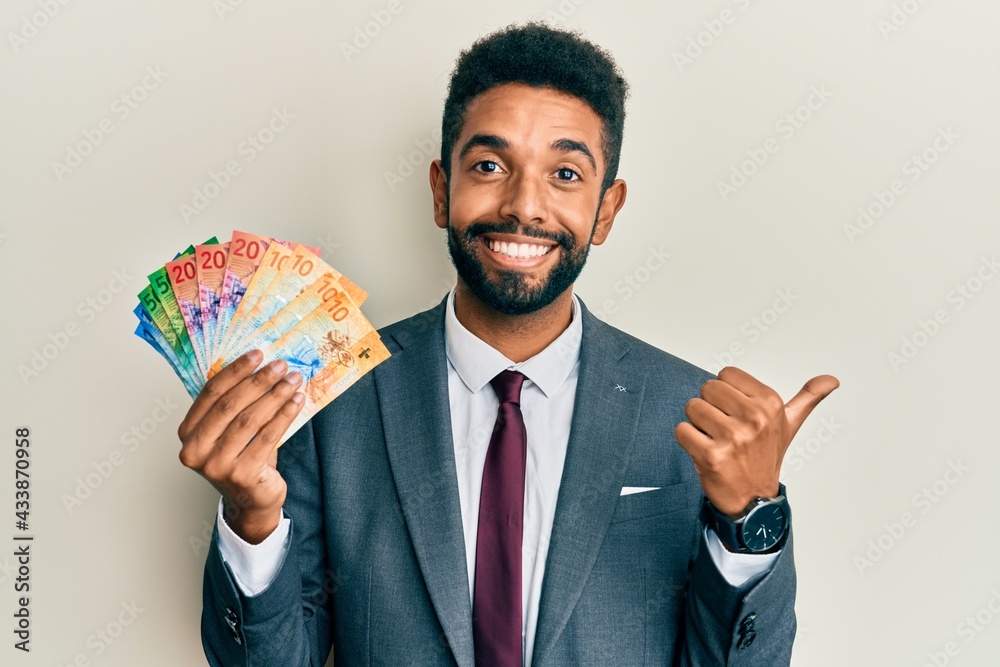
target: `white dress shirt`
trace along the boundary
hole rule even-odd
[[[463,522],[471,602],[474,590],[475,560],[482,475],[488,446],[498,411],[498,400],[489,381],[503,370],[517,370],[526,376],[521,393],[521,408],[528,437],[527,447],[522,554],[522,629],[524,665],[531,661],[545,565],[568,442],[578,376],[582,329],[581,306],[574,294],[570,326],[545,349],[524,362],[514,363],[466,329],[455,316],[453,289],[447,300],[445,328],[450,407],[460,503]],[[239,538],[224,522],[220,500],[218,522],[222,558],[228,563],[243,593],[251,596],[263,591],[276,575],[288,547],[286,543],[290,521],[283,516],[278,527],[262,544],[250,545]],[[705,530],[709,553],[721,573],[732,586],[740,586],[753,577],[769,570],[779,553],[760,555],[731,553],[724,548],[713,531]]]

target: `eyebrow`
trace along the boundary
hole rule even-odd
[[[595,174],[597,170],[595,158],[585,143],[570,139],[563,138],[553,142],[552,147],[557,150],[564,152],[577,152],[583,154],[589,161]]]
[[[476,147],[482,147],[491,148],[495,150],[503,150],[509,148],[509,142],[506,140],[496,135],[478,134],[474,134],[462,147],[458,155],[459,160],[463,159],[469,151]]]
[[[463,159],[469,151],[476,147],[484,147],[496,150],[504,150],[510,147],[509,141],[499,136],[490,134],[475,134],[466,141],[461,148],[458,156],[459,160]],[[579,153],[586,157],[595,173],[597,172],[596,161],[591,151],[585,143],[567,138],[557,139],[552,144],[552,148],[565,153],[574,152]]]

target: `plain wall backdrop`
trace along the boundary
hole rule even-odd
[[[613,53],[631,84],[620,176],[629,183],[628,199],[605,246],[594,249],[576,291],[609,322],[706,369],[737,364],[789,398],[814,374],[834,373],[843,385],[814,412],[791,446],[783,473],[795,514],[799,630],[793,665],[995,665],[1000,648],[1000,576],[996,511],[1000,227],[997,214],[1000,4],[981,1],[873,0],[712,0],[708,2],[513,1],[509,2],[181,0],[171,2],[7,0],[0,16],[0,310],[3,314],[0,474],[0,658],[4,665],[204,665],[199,636],[201,573],[218,496],[206,482],[179,464],[176,428],[191,402],[165,362],[134,335],[133,307],[147,275],[189,244],[238,229],[321,246],[326,259],[372,294],[364,310],[378,327],[434,305],[454,282],[443,233],[433,225],[426,166],[439,152],[440,120],[449,72],[459,51],[498,27],[535,17],[578,30]],[[15,651],[14,431],[31,428],[31,654]],[[244,147],[279,114],[283,130],[259,150]],[[222,188],[209,186],[230,160],[240,169]]]

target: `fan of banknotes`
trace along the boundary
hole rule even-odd
[[[281,358],[302,375],[305,405],[280,442],[284,441],[308,419],[390,355],[374,328],[359,309],[368,294],[320,258],[319,249],[235,230],[230,241],[222,244],[214,237],[203,244],[189,247],[149,276],[149,284],[139,293],[140,303],[134,311],[140,322],[135,332],[165,358],[193,398],[209,378],[244,353],[257,348],[264,352],[262,365]]]

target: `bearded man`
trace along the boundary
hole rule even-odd
[[[479,40],[456,61],[443,114],[441,157],[429,166],[434,222],[444,231],[458,277],[454,290],[437,306],[379,331],[392,356],[317,415],[277,452],[273,448],[301,407],[300,380],[281,360],[259,370],[260,352],[247,354],[210,380],[180,426],[181,462],[205,476],[223,495],[205,573],[202,642],[212,665],[322,665],[332,649],[336,665],[788,665],[795,632],[795,579],[788,502],[778,476],[784,452],[809,412],[839,384],[831,375],[814,378],[786,404],[774,391],[738,368],[724,367],[717,377],[600,321],[572,291],[592,245],[604,244],[626,199],[626,183],[617,177],[628,85],[608,53],[575,34],[536,24],[509,27]]]

